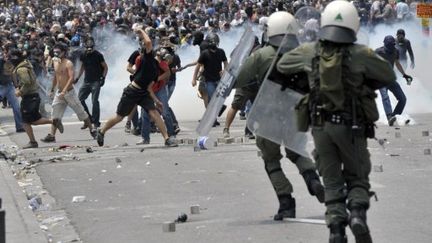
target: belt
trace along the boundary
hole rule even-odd
[[[351,116],[349,114],[333,113],[325,113],[324,116],[324,121],[334,124],[339,125],[352,125],[352,118],[347,116]]]

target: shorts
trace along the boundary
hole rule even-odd
[[[39,111],[40,99],[40,97],[38,93],[33,94],[25,95],[22,97],[20,109],[21,110],[22,118],[23,122],[28,124],[36,121],[42,118],[42,117]]]
[[[253,102],[256,97],[258,91],[249,90],[244,88],[238,88],[235,93],[233,101],[231,105],[233,109],[239,110],[243,110],[244,109],[247,102],[249,99],[253,104]]]
[[[57,92],[53,100],[52,107],[52,118],[55,119],[62,119],[62,118],[67,107],[68,105],[75,112],[77,116],[80,121],[86,120],[86,119],[90,117],[88,115],[85,111],[76,93],[74,88],[70,90],[64,95],[64,98],[59,98],[60,92]]]
[[[128,116],[135,106],[135,105],[139,105],[147,111],[156,109],[155,103],[154,102],[147,90],[140,89],[135,87],[131,84],[124,88],[122,96],[119,103],[117,107],[117,112],[116,112],[118,115],[123,117]]]

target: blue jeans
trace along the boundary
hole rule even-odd
[[[385,87],[380,89],[380,91],[384,108],[384,110],[388,119],[393,116],[402,114],[403,111],[407,100],[405,95],[401,87],[398,82],[393,82],[393,83]],[[390,90],[398,101],[398,102],[393,112],[392,107],[390,99],[388,93]]]
[[[156,97],[161,101],[163,105],[163,109],[162,116],[164,120],[167,130],[169,136],[173,136],[175,135],[173,123],[172,118],[169,112],[168,105],[168,95],[167,86],[162,87],[157,93],[155,93]],[[149,114],[143,109],[142,110],[142,120],[141,135],[144,140],[149,141],[150,141],[150,127],[151,127]]]
[[[79,99],[84,108],[84,109],[89,116],[93,124],[97,125],[95,126],[100,126],[100,105],[99,103],[100,85],[99,81],[95,81],[93,82],[84,82],[79,91]],[[92,112],[91,115],[85,101],[91,93],[92,95]]]
[[[20,110],[20,106],[17,98],[15,94],[15,89],[11,82],[10,84],[4,85],[0,85],[0,96],[7,99],[10,105],[12,106],[15,123],[15,127],[17,131],[23,129],[23,123],[22,118]]]
[[[206,83],[206,88],[208,96],[208,101],[210,104],[210,101],[214,93],[215,92],[219,81],[208,81],[204,82]]]
[[[168,96],[168,101],[169,101],[175,89],[176,83],[175,79],[174,81],[170,81],[168,85],[167,84]],[[168,108],[173,121],[173,123],[174,127],[178,126],[178,122],[175,115],[173,111],[169,105],[168,103]]]

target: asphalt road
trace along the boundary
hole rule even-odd
[[[57,143],[49,144],[39,143],[40,148],[22,151],[28,160],[37,162],[36,170],[42,182],[42,189],[55,199],[55,204],[49,207],[63,210],[83,242],[286,242],[328,242],[328,230],[325,225],[289,222],[274,222],[272,218],[278,207],[277,199],[265,172],[263,162],[257,155],[257,148],[253,142],[247,143],[222,144],[211,150],[194,152],[192,145],[181,145],[177,148],[164,148],[160,134],[152,134],[152,144],[143,146],[134,145],[139,137],[124,133],[122,123],[106,134],[106,147],[98,148],[87,132],[80,131],[81,124],[72,119],[65,126],[65,133],[57,136]],[[432,232],[429,227],[432,223],[431,203],[432,180],[430,176],[432,168],[431,155],[424,155],[424,150],[432,148],[431,137],[422,135],[422,131],[431,131],[432,113],[413,116],[417,124],[396,129],[380,124],[376,137],[388,139],[384,149],[373,139],[369,143],[374,169],[371,174],[372,188],[377,192],[379,201],[372,201],[368,216],[374,242],[432,242]],[[297,204],[297,217],[322,221],[325,208],[309,195],[302,178],[291,162],[284,158],[283,166],[294,187]],[[176,232],[168,233],[162,231],[163,222],[175,220],[182,211],[189,216],[187,223],[176,224]],[[194,129],[198,122],[181,122],[182,130],[177,139],[195,138]],[[235,137],[242,137],[244,122],[237,119],[230,133]],[[11,139],[20,146],[28,141],[24,134],[11,134]],[[41,139],[49,130],[48,126],[35,127],[36,136]],[[200,214],[190,214],[191,205],[200,205]],[[222,137],[222,127],[216,127],[212,132],[214,137]],[[55,242],[63,239],[61,230],[51,237]],[[85,196],[85,201],[77,203],[72,202],[73,196]],[[4,122],[7,131],[13,131],[12,123]],[[62,145],[73,146],[62,150],[55,149]],[[86,146],[92,146],[93,153],[86,152]],[[355,241],[348,229],[350,242]]]

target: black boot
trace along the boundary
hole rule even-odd
[[[345,232],[345,225],[341,224],[332,224],[329,226],[330,230],[330,234],[329,243],[347,243],[347,238]]]
[[[349,211],[351,211],[349,222],[350,227],[355,237],[356,241],[356,243],[372,243],[372,239],[367,225],[366,218],[366,209],[362,208],[353,208]]]
[[[307,170],[302,173],[302,175],[306,183],[308,190],[311,195],[316,196],[318,200],[320,203],[324,203],[325,199],[324,194],[324,188],[319,179],[319,177],[317,173],[313,170]]]
[[[280,205],[279,209],[276,215],[274,215],[274,220],[276,221],[280,221],[284,219],[282,218],[295,218],[296,214],[295,207],[296,209],[295,199],[290,195],[286,196],[278,196],[279,201]]]

